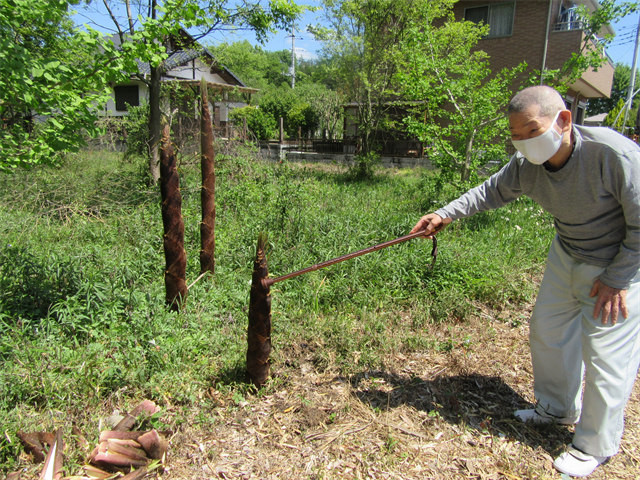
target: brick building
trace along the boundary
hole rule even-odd
[[[599,7],[597,0],[545,0],[493,1],[489,0],[469,1],[461,0],[454,5],[455,19],[489,23],[491,29],[489,35],[480,41],[477,47],[490,55],[490,63],[492,71],[498,71],[506,67],[513,67],[524,61],[528,64],[527,70],[520,78],[527,77],[537,70],[560,68],[573,53],[579,51],[584,38],[582,23],[575,13],[575,5],[585,5],[591,12]],[[609,60],[597,71],[589,70],[571,86],[565,98],[567,108],[571,110],[575,122],[579,124],[583,123],[587,99],[609,97],[613,79],[614,67]],[[598,34],[602,35],[614,33],[612,27],[606,27]]]

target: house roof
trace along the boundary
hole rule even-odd
[[[248,88],[246,84],[231,71],[223,65],[221,65],[211,51],[197,42],[185,29],[181,28],[177,38],[171,40],[171,44],[173,48],[166,61],[166,65],[167,71],[185,65],[189,62],[198,58],[203,58],[207,59],[213,73],[216,73],[232,83],[237,83],[238,87]],[[146,75],[150,74],[150,63],[137,60],[139,73]],[[114,34],[113,39],[117,46],[120,44],[118,36]]]
[[[165,63],[167,71],[186,64],[191,61],[202,56],[206,52],[206,49],[189,49],[185,50],[177,50],[170,53]],[[147,62],[143,62],[139,60],[136,60],[138,64],[139,72],[145,74],[150,74],[150,64]],[[245,86],[239,79],[237,80]]]
[[[199,56],[204,56],[208,57],[216,63],[216,65],[220,67],[221,73],[225,73],[232,77],[236,81],[243,87],[247,87],[233,72],[223,65],[221,65],[211,51],[207,48],[199,44],[193,37],[189,32],[182,28],[180,30],[180,35],[185,39],[187,44],[194,45],[200,47],[196,50],[199,52]],[[194,57],[184,61],[185,63],[194,59],[198,57]],[[183,65],[181,64],[176,64],[175,66]]]
[[[209,89],[220,92],[229,91],[231,92],[236,91],[241,93],[245,93],[252,94],[256,93],[260,90],[254,88],[218,83],[210,82],[206,82]],[[176,79],[172,80],[182,85],[188,86],[199,86],[202,80]]]
[[[607,116],[609,114],[605,113],[601,113],[596,115],[585,118],[584,121],[585,124],[591,124],[602,123]]]

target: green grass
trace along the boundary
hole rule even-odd
[[[270,243],[269,268],[273,277],[407,234],[422,214],[432,211],[456,195],[453,191],[436,192],[432,173],[416,170],[379,172],[373,181],[352,181],[345,170],[261,162],[243,153],[217,159],[216,278],[205,278],[192,287],[183,313],[168,313],[164,304],[162,229],[158,191],[145,186],[144,162],[125,163],[113,153],[86,153],[69,157],[62,166],[0,176],[0,423],[7,435],[0,436],[0,472],[10,470],[20,451],[15,431],[48,428],[60,421],[92,422],[90,410],[110,405],[120,409],[127,400],[144,397],[187,407],[196,404],[211,384],[244,396],[248,390],[242,384],[246,343],[245,335],[250,277],[258,232],[267,231]],[[274,285],[273,289],[273,356],[275,372],[301,344],[310,347],[317,368],[334,368],[344,374],[382,365],[386,353],[435,348],[454,348],[429,339],[423,327],[430,322],[459,321],[475,313],[477,301],[492,306],[517,305],[532,299],[535,292],[530,278],[540,273],[553,232],[550,219],[529,199],[521,199],[506,208],[457,222],[439,236],[439,255],[435,269],[429,271],[431,242],[415,240]],[[189,284],[199,273],[199,166],[183,165],[181,175]]]

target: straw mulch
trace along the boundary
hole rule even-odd
[[[560,478],[551,463],[571,439],[572,427],[551,425],[537,426],[525,425],[512,418],[514,409],[530,407],[533,400],[527,324],[515,327],[508,323],[494,321],[486,311],[480,317],[461,324],[429,326],[432,337],[444,341],[465,338],[449,351],[390,355],[384,359],[384,371],[364,370],[347,378],[329,370],[318,372],[313,363],[313,346],[303,345],[291,352],[289,361],[274,365],[271,394],[249,397],[243,401],[234,400],[212,389],[206,395],[205,410],[194,411],[190,425],[181,427],[173,439],[166,478],[283,479],[345,478],[364,479],[529,479]],[[640,475],[640,386],[636,386],[627,409],[626,429],[620,453],[592,475],[593,479],[637,479]]]

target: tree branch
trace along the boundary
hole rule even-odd
[[[109,14],[117,29],[121,44],[125,43],[124,42],[124,35],[118,22],[116,18],[108,4],[107,0],[103,0],[103,2]]]
[[[131,34],[132,36],[134,33],[134,26],[131,8],[130,1],[131,0],[125,0],[126,7],[128,20]]]

